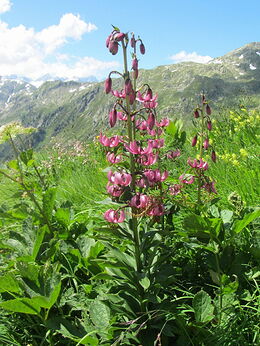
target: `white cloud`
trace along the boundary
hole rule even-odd
[[[195,52],[189,53],[183,50],[176,54],[171,56],[170,59],[174,61],[174,63],[186,62],[190,61],[193,62],[202,63],[206,63],[213,59],[209,56],[203,56],[199,55]]]
[[[66,54],[60,52],[59,49],[67,44],[69,40],[81,40],[84,34],[89,33],[97,28],[94,24],[83,21],[79,15],[75,15],[71,13],[67,13],[62,16],[58,24],[49,26],[38,32],[33,28],[28,28],[23,25],[13,27],[9,27],[6,22],[0,21],[0,76],[16,75],[29,77],[34,80],[38,79],[47,74],[62,78],[72,79],[85,78],[93,75],[100,79],[110,69],[119,65],[116,61],[108,62],[101,61],[88,56],[84,57],[77,57]],[[0,10],[1,8],[1,0],[0,1]]]
[[[0,14],[3,13],[8,12],[11,8],[12,4],[10,0],[0,0]]]

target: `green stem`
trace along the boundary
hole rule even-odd
[[[140,273],[142,269],[141,262],[140,243],[140,239],[138,229],[138,224],[137,219],[134,215],[136,214],[135,208],[132,207],[131,210],[132,214],[132,218],[130,222],[130,225],[133,232],[134,240],[135,253],[135,257],[137,272]],[[126,103],[127,119],[128,141],[129,143],[133,141],[133,126],[131,118],[131,112],[129,98],[126,94]],[[130,171],[132,178],[131,186],[131,190],[135,193],[135,164],[134,157],[132,153],[130,153]],[[124,76],[125,80],[129,78],[129,73],[127,67],[127,53],[126,46],[124,42],[122,42],[123,53],[124,63]]]
[[[222,315],[223,301],[223,288],[221,276],[221,272],[219,260],[219,257],[217,253],[215,253],[216,264],[217,266],[217,270],[219,282],[219,303],[220,307],[219,318],[219,325],[221,322]]]
[[[204,105],[203,103],[201,112],[200,135],[200,143],[199,158],[202,159],[203,154],[203,150],[204,132],[205,123],[204,120]],[[202,172],[203,171],[199,170],[198,183],[198,200],[197,200],[199,207],[201,204],[201,195],[202,177]]]

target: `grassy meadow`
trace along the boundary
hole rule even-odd
[[[16,152],[13,160],[2,164],[0,174],[0,345],[144,345],[180,345],[242,345],[260,345],[259,315],[260,311],[259,265],[260,261],[259,205],[259,111],[241,108],[224,111],[213,123],[211,138],[217,158],[215,162],[210,162],[210,154],[205,153],[204,159],[209,162],[208,174],[215,183],[216,193],[203,193],[201,209],[197,209],[197,190],[190,185],[182,192],[175,195],[168,193],[165,216],[147,219],[139,214],[138,228],[141,252],[140,257],[142,271],[138,271],[134,258],[133,236],[127,222],[120,224],[107,224],[102,213],[120,202],[108,198],[106,189],[108,166],[103,148],[97,138],[91,143],[74,142],[66,147],[56,142],[51,149],[35,153],[30,149]],[[165,153],[179,148],[181,155],[171,160],[163,160],[164,167],[169,171],[169,177],[162,184],[178,183],[180,175],[187,170],[187,158],[196,157],[199,143],[192,147],[190,143],[195,133],[193,129],[185,129],[185,124],[173,119],[164,133]]]

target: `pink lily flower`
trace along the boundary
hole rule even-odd
[[[217,194],[217,192],[215,188],[215,182],[213,181],[211,182],[206,183],[201,187],[204,188],[207,192],[211,193],[213,193]]]
[[[149,140],[150,143],[151,141],[151,143],[153,147],[153,148],[157,148],[158,149],[163,147],[164,145],[164,139],[163,138],[159,139]]]
[[[110,148],[118,146],[119,142],[121,141],[121,137],[117,135],[115,136],[111,136],[113,137],[109,138],[101,133],[100,132],[99,140],[102,145],[108,147],[112,147]]]
[[[149,154],[141,155],[137,160],[137,162],[141,164],[141,165],[148,166],[152,165],[156,163],[158,158],[158,154],[155,154],[151,153]]]
[[[112,152],[108,152],[106,155],[106,157],[108,161],[109,162],[113,164],[118,163],[122,161],[122,155],[116,155]]]
[[[163,118],[163,120],[162,118],[160,122],[157,122],[156,120],[156,125],[159,127],[167,127],[169,125],[170,121],[168,118]]]
[[[179,194],[181,191],[182,185],[178,184],[174,184],[174,185],[169,187],[169,191],[171,195],[175,195],[174,196]]]
[[[123,210],[117,210],[109,209],[104,213],[104,217],[108,222],[115,223],[120,223],[124,221],[125,219],[125,214]]]
[[[114,173],[110,170],[107,175],[110,182],[113,184],[119,185],[126,186],[130,185],[132,178],[130,174],[126,173],[116,172]]]
[[[117,117],[118,119],[123,121],[127,121],[127,114],[126,114],[122,112],[117,112]]]
[[[137,119],[136,124],[136,128],[140,130],[141,131],[147,131],[148,127],[147,121],[146,120],[142,121],[139,120],[141,119]]]
[[[109,194],[114,197],[118,197],[122,195],[123,191],[122,187],[121,187],[117,185],[110,185],[110,183],[108,183],[106,187],[106,189]]]
[[[164,171],[162,174],[159,169],[154,169],[156,170],[148,170],[144,171],[144,174],[151,185],[153,185],[159,182],[162,182],[166,180],[169,174],[168,171]]]
[[[171,151],[166,154],[168,155],[166,155],[168,159],[174,159],[180,156],[181,154],[180,150],[178,149],[175,151]]]
[[[149,210],[147,214],[150,216],[162,216],[164,214],[165,210],[163,204],[159,203],[155,205],[152,207],[153,208]]]
[[[125,148],[131,153],[134,155],[147,155],[152,153],[153,148],[151,143],[149,142],[148,141],[148,146],[146,148],[142,148],[140,145],[139,147],[136,141],[131,141],[129,145],[127,144],[125,144]]]
[[[146,208],[148,206],[149,202],[149,198],[148,196],[143,194],[138,193],[134,196],[133,196],[129,204],[130,204],[131,207],[135,207],[139,209],[140,208]]]
[[[187,161],[188,164],[193,168],[205,170],[209,169],[208,168],[208,163],[204,161],[201,158],[199,161],[196,159],[195,158],[192,162],[190,158]]]
[[[194,180],[195,177],[191,175],[187,174],[184,174],[180,176],[179,179],[181,183],[190,184],[191,184],[195,181]]]

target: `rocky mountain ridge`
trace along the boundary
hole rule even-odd
[[[103,83],[91,82],[61,81],[47,81],[37,88],[25,80],[19,80],[14,77],[10,79],[2,77],[0,81],[0,126],[14,120],[19,120],[26,126],[36,127],[39,131],[37,142],[42,143],[47,143],[53,138],[62,138],[66,140],[75,139],[89,139],[98,134],[99,130],[107,126],[107,115],[113,103],[113,96],[104,96]],[[214,59],[206,64],[190,62],[161,66],[151,70],[140,70],[138,81],[138,86],[148,82],[158,95],[159,104],[157,112],[163,116],[188,119],[197,103],[198,96],[203,89],[215,109],[220,105],[232,105],[238,103],[241,98],[248,98],[249,106],[260,107],[260,42],[254,42],[237,49],[219,58]],[[118,80],[113,81],[113,87],[121,88]]]

